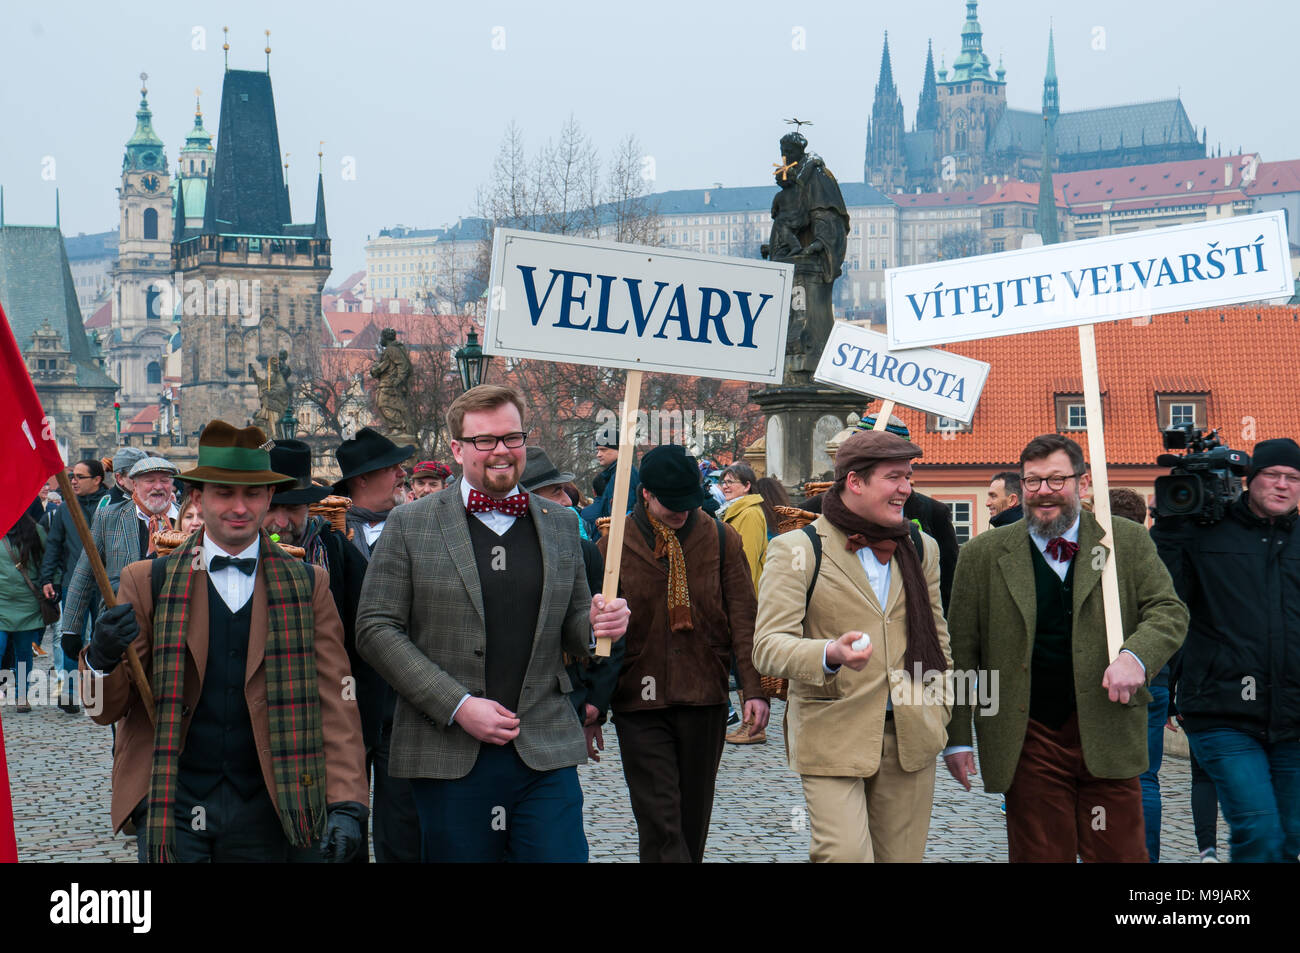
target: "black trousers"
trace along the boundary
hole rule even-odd
[[[260,787],[247,799],[228,781],[224,780],[204,796],[193,794],[182,775],[178,780],[174,799],[172,853],[176,863],[286,863],[314,859],[320,855],[317,847],[295,849],[288,842],[275,807],[265,787]],[[133,813],[137,829],[137,855],[140,863],[146,863],[147,797]]]
[[[372,821],[375,861],[379,863],[419,863],[421,859],[421,827],[410,779],[393,777],[389,774],[388,765],[393,723],[390,717],[382,726],[378,743],[367,754],[367,767],[374,777]]]
[[[679,706],[654,710],[616,713],[614,721],[633,812],[638,826],[640,862],[702,862],[708,833],[716,779],[724,746],[728,705],[724,704],[713,706]]]

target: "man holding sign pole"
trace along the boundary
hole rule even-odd
[[[573,689],[564,666],[564,652],[579,659],[592,654],[594,636],[621,639],[629,621],[625,602],[590,595],[573,511],[519,489],[526,459],[523,399],[511,388],[482,384],[459,396],[446,413],[452,451],[464,474],[458,486],[394,509],[370,559],[357,616],[357,650],[398,693],[389,766],[393,776],[410,778],[420,822],[423,862],[478,861],[585,862],[588,855],[576,765],[586,760],[587,742],[568,695]]]
[[[1010,862],[1147,862],[1139,775],[1147,768],[1147,685],[1182,643],[1189,617],[1145,528],[1123,519],[1112,526],[1113,556],[1124,567],[1119,596],[1124,640],[1118,657],[1110,661],[1100,585],[1107,554],[1099,521],[1079,504],[1090,483],[1080,446],[1061,434],[1046,434],[1031,440],[1020,456],[1026,518],[981,534],[964,545],[956,569],[949,620],[954,668],[999,686],[999,698],[974,715],[986,792],[1006,794],[1008,853]],[[944,756],[949,771],[968,791],[975,768],[970,705],[955,706]]]

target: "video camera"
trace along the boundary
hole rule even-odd
[[[1219,522],[1226,514],[1227,508],[1242,492],[1242,478],[1249,469],[1249,454],[1224,447],[1217,428],[1206,434],[1189,424],[1183,424],[1163,431],[1163,444],[1166,450],[1188,450],[1186,454],[1162,454],[1156,460],[1157,465],[1172,468],[1170,474],[1154,480],[1156,517],[1188,517],[1205,524]]]

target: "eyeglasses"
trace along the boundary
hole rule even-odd
[[[490,452],[496,449],[499,443],[510,449],[516,449],[521,447],[525,444],[528,432],[514,432],[499,436],[487,434],[483,435],[469,436],[461,438],[461,442],[471,444],[478,450],[482,452]]]
[[[1078,472],[1068,475],[1055,475],[1044,478],[1038,477],[1022,477],[1022,484],[1024,489],[1032,493],[1037,492],[1045,482],[1051,491],[1058,491],[1064,488],[1067,481],[1081,476],[1083,472]]]
[[[70,480],[77,480],[90,479],[93,477],[89,474],[79,474],[74,472],[70,474]]]
[[[1267,482],[1283,485],[1293,484],[1300,485],[1300,474],[1280,472],[1273,472],[1266,470],[1261,470],[1255,474],[1255,479],[1263,479]]]
[[[729,478],[724,478],[719,481],[721,485],[728,485],[737,486],[742,485],[740,481],[735,479]]]

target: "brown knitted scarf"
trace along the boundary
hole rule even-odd
[[[886,527],[871,522],[854,513],[841,499],[844,481],[840,480],[824,494],[823,515],[832,525],[848,535],[847,550],[855,552],[865,546],[870,547],[882,564],[887,562],[890,554],[897,557],[902,572],[908,635],[904,663],[908,677],[914,675],[918,661],[924,674],[931,671],[942,672],[949,668],[941,649],[929,596],[929,588],[919,554],[910,542],[910,521],[905,521],[896,527]]]
[[[675,530],[656,519],[647,511],[646,516],[656,536],[654,554],[656,558],[667,558],[669,565],[669,577],[667,591],[667,601],[670,627],[673,632],[693,631],[693,620],[684,554]]]

